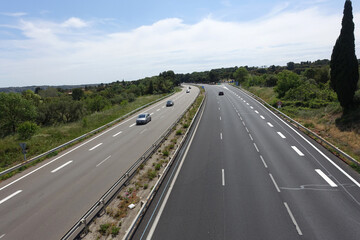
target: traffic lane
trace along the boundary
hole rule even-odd
[[[279,127],[284,134],[290,141],[293,140],[297,145],[302,147],[302,151],[305,155],[307,152],[308,157],[314,159],[312,160],[320,166],[316,169],[324,173],[324,175],[341,188],[358,204],[360,197],[359,185],[360,180],[360,176],[350,167],[345,164],[339,159],[318,143],[307,136],[298,130],[291,127],[281,119],[271,112],[265,109],[265,113],[269,114],[269,117],[273,119],[274,125]]]
[[[264,113],[268,119],[274,123],[275,127],[278,126],[280,130],[286,135],[291,136],[290,140],[292,140],[296,142],[303,147],[303,151],[307,152],[313,159],[313,160],[318,162],[318,164],[322,166],[329,176],[333,176],[339,184],[347,185],[348,183],[355,184],[360,188],[360,176],[354,170],[347,166],[339,159],[318,143],[300,131],[291,126],[266,108],[263,107],[262,104],[251,98],[238,89],[235,89],[237,92],[242,93],[246,99],[246,97],[255,104],[259,106],[259,109],[263,109]],[[352,191],[357,188],[354,188],[351,187],[347,190],[357,197],[359,199],[359,190]]]
[[[217,236],[218,239],[222,239],[223,231],[214,231],[215,228],[224,226],[217,221],[223,221],[222,212],[213,207],[221,204],[222,195],[218,193],[221,189],[221,182],[214,175],[220,176],[218,170],[221,169],[219,152],[213,152],[212,149],[216,149],[220,142],[219,131],[215,125],[208,129],[203,122],[208,122],[217,113],[217,109],[213,111],[205,111],[198,129],[206,127],[205,131],[206,145],[202,147],[192,144],[174,187],[156,229],[154,233],[153,239],[190,239],[199,238],[210,231]],[[204,142],[203,137],[198,140],[199,136],[197,133],[194,137],[194,143],[199,141]],[[202,151],[193,151],[195,148]]]
[[[223,144],[224,149],[222,159],[226,159],[224,168],[225,176],[225,201],[227,208],[225,208],[225,214],[226,238],[231,239],[297,239],[299,236],[284,205],[283,201],[278,193],[268,170],[264,165],[262,161],[259,153],[254,145],[255,141],[249,134],[232,105],[229,103],[227,98],[223,98],[222,105],[224,112],[221,123],[223,127]]]
[[[347,239],[354,239],[354,234],[350,227],[346,226],[338,226],[340,222],[359,222],[359,207],[356,199],[341,188],[334,189],[317,172],[319,166],[313,161],[303,156],[303,160],[293,161],[286,166],[290,159],[285,157],[281,162],[281,156],[268,156],[271,152],[277,151],[283,154],[284,150],[279,149],[274,146],[270,146],[272,142],[262,136],[258,138],[267,143],[262,145],[269,148],[264,150],[265,157],[268,161],[269,168],[275,172],[280,189],[287,191],[285,194],[293,206],[293,210],[296,214],[299,222],[303,231],[308,236],[316,237],[316,239],[337,239],[341,236],[347,235]],[[291,183],[292,179],[298,178],[308,179],[301,184]],[[269,159],[273,159],[279,162],[275,164],[269,163]],[[319,229],[324,229],[324,231],[319,231]],[[340,202],[342,207],[338,206]],[[292,194],[288,194],[289,190]],[[354,188],[354,183],[351,187]]]

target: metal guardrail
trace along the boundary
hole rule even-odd
[[[309,129],[305,127],[285,114],[275,108],[256,95],[242,88],[236,87],[242,91],[249,96],[253,97],[255,99],[260,102],[267,107],[276,114],[279,115],[294,126],[313,139],[326,148],[335,155],[342,159],[343,161],[347,160],[354,164],[355,164],[360,167],[360,162],[359,162],[355,159],[334,145],[315,133]]]
[[[111,201],[126,183],[128,183],[131,179],[139,166],[150,158],[170,134],[172,130],[181,119],[192,106],[192,103],[184,112],[161,136],[132,166],[124,173],[100,199],[83,215],[80,219],[60,240],[74,239],[81,233],[87,234],[89,225],[95,216],[105,210],[105,208]],[[194,103],[196,101],[195,97]]]
[[[198,114],[202,108],[206,97],[206,94],[193,118],[187,131],[177,149],[167,165],[164,170],[158,181],[157,181],[149,195],[142,206],[140,210],[133,221],[126,234],[123,238],[123,240],[128,240],[132,238],[140,222],[145,214],[155,195],[159,189],[162,183],[175,160],[178,155],[180,150],[183,146],[188,137],[188,133],[192,130],[193,126],[193,124],[196,120],[198,116]]]
[[[76,142],[92,135],[128,117],[142,109],[143,109],[168,97],[174,94],[175,92],[172,93],[167,95],[161,98],[142,106],[106,124],[102,126],[74,139],[67,142],[48,151],[30,159],[12,167],[3,171],[0,173],[0,177],[11,172],[16,170],[43,157],[47,156],[47,155],[65,147],[66,147]]]

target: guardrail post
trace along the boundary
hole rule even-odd
[[[83,232],[86,236],[89,231],[89,228],[87,224],[87,222],[85,218],[82,218],[80,222],[82,223],[80,224],[84,224],[84,228]]]
[[[100,198],[99,204],[100,202],[101,210],[99,212],[99,216],[101,216],[105,211],[105,202],[103,198],[101,200]]]

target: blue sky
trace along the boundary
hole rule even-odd
[[[333,0],[274,0],[244,1],[222,0],[215,1],[161,0],[152,1],[144,0],[123,1],[119,0],[71,0],[54,1],[44,0],[14,0],[3,2],[0,12],[0,87],[38,85],[49,85],[107,83],[119,80],[134,80],[145,77],[156,75],[165,70],[173,70],[178,73],[209,70],[213,68],[240,66],[254,66],[285,65],[290,61],[312,61],[330,57],[333,46],[340,32],[343,7],[345,1]],[[356,46],[360,44],[360,4],[353,0]],[[357,54],[360,48],[356,47]]]

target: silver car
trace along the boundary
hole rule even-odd
[[[137,125],[146,124],[150,121],[151,121],[151,117],[149,113],[144,113],[140,114],[136,120],[136,123]]]

